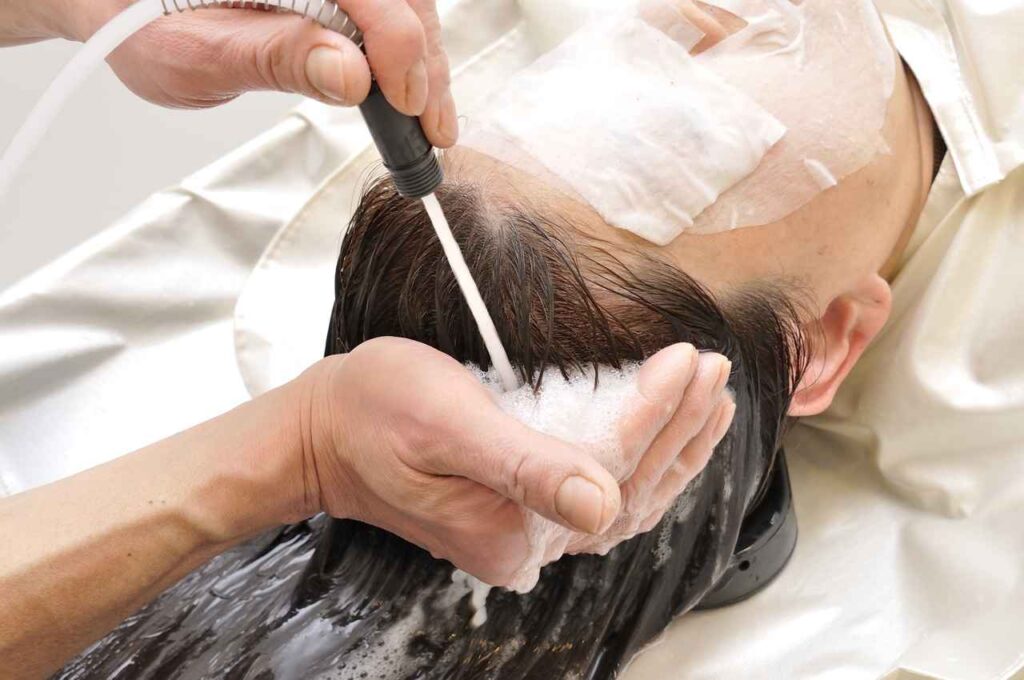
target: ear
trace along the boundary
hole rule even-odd
[[[837,391],[867,347],[884,326],[891,312],[892,296],[889,284],[878,274],[871,274],[853,288],[832,300],[819,320],[815,331],[806,334],[812,356],[808,368],[797,388],[788,412],[792,416],[807,416],[819,414],[829,408]]]

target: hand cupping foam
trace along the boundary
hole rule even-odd
[[[620,424],[640,397],[636,386],[639,364],[630,364],[620,369],[601,367],[596,389],[593,369],[582,371],[566,379],[558,370],[549,370],[544,374],[540,389],[536,394],[529,385],[510,392],[502,392],[496,373],[477,373],[486,386],[492,389],[501,408],[531,428],[577,445],[601,464],[620,482],[627,480],[635,471],[641,452],[623,452],[619,430]],[[605,553],[619,543],[636,535],[642,521],[655,511],[653,493],[651,498],[630,498],[613,527],[602,536],[591,536],[572,531],[529,510],[523,509],[523,521],[530,549],[527,557],[519,568],[508,588],[522,593],[530,591],[536,584],[543,566],[557,560],[568,552]]]

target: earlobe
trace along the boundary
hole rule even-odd
[[[814,328],[809,328],[805,337],[811,354],[809,365],[796,390],[788,412],[792,416],[807,416],[819,414],[829,407],[838,389],[871,342],[885,325],[891,312],[892,296],[889,284],[879,275],[873,273],[853,288],[832,300]]]

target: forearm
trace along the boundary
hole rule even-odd
[[[0,536],[6,537],[0,563],[0,677],[32,677],[49,673],[202,562],[246,537],[309,513],[301,476],[302,439],[299,419],[281,415],[296,410],[295,383],[209,422],[117,460],[62,481],[0,501]]]

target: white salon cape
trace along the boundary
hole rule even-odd
[[[788,568],[767,590],[739,606],[682,617],[624,673],[629,680],[668,679],[937,678],[955,680],[1000,680],[1024,676],[1024,167],[1024,0],[878,0],[893,39],[920,81],[950,149],[894,286],[895,308],[891,322],[851,375],[829,414],[802,422],[787,441],[800,529],[799,543]],[[0,495],[16,493],[85,469],[208,419],[292,376],[320,356],[333,295],[333,268],[341,234],[374,156],[357,114],[309,103],[256,140],[169,190],[156,194],[106,231],[0,296]],[[582,0],[459,0],[444,4],[457,101],[469,108],[576,17]]]

